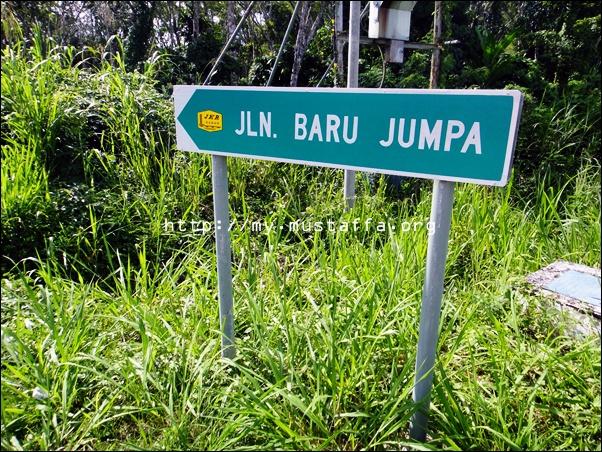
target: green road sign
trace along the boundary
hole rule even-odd
[[[515,90],[454,90],[282,88],[174,86],[174,93],[178,149],[186,151],[203,152],[220,155],[237,156],[424,178],[502,186],[508,182],[522,105],[522,94]]]

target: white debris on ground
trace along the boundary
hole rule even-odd
[[[43,389],[39,387],[37,387],[33,389],[32,393],[32,397],[37,400],[44,400],[48,398],[48,393]]]

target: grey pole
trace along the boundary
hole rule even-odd
[[[297,15],[301,2],[297,1],[290,20],[286,30],[275,61],[272,69],[270,75],[269,79],[266,86],[270,86],[273,80],[279,62],[284,49],[286,45],[287,40]]]
[[[212,183],[214,207],[214,217],[218,286],[219,310],[219,319],[221,336],[221,350],[222,358],[234,359],[235,355],[233,323],[233,307],[231,257],[231,247],[229,229],[229,212],[227,166],[227,160],[226,156],[212,155]],[[225,53],[236,36],[254,6],[255,1],[251,1],[233,32],[221,51],[205,80],[203,85],[209,84],[214,73]]]
[[[444,278],[453,203],[454,186],[453,182],[434,180],[433,196],[430,219],[435,225],[434,234],[429,237],[427,253],[426,272],[421,304],[419,334],[415,370],[415,383],[413,393],[413,400],[419,407],[411,419],[410,428],[410,435],[412,439],[425,442],[428,420],[428,415],[433,378],[439,329],[439,325]],[[430,88],[437,88],[438,84],[440,61],[440,48],[436,47],[433,52],[431,65]],[[435,44],[440,45],[442,24],[441,1],[436,1],[434,13],[434,38]]]
[[[411,421],[410,432],[411,439],[425,441],[429,406],[437,344],[443,287],[454,193],[454,182],[435,180],[434,185],[432,205],[430,219],[435,225],[434,233],[429,237],[427,254],[426,273],[422,296],[418,346],[417,350],[415,384],[413,392],[413,400],[420,406]]]
[[[335,8],[335,33],[337,46],[337,56],[332,58],[327,68],[321,77],[316,87],[320,87],[320,86],[328,74],[336,60],[337,63],[337,74],[335,77],[335,86],[339,86],[339,72],[343,65],[342,60],[343,62],[343,45],[339,37],[339,33],[342,29],[342,7],[343,1],[337,1]],[[369,2],[360,13],[360,21],[366,14],[369,7]]]
[[[222,336],[221,342],[223,358],[234,358],[235,354],[233,324],[233,305],[231,259],[231,250],[229,228],[229,213],[227,167],[227,157],[218,155],[212,155],[212,181],[213,195],[217,266],[219,309],[220,329]]]
[[[358,84],[359,46],[360,22],[360,10],[361,2],[357,1],[350,1],[349,30],[348,53],[348,65],[347,88],[357,88]],[[355,202],[355,171],[349,170],[345,170],[344,177],[344,197],[346,201],[346,206],[348,210],[353,207]]]

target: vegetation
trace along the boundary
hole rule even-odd
[[[356,208],[343,210],[341,171],[229,158],[237,359],[230,363],[220,359],[213,231],[193,229],[192,222],[213,221],[209,157],[175,150],[171,84],[201,82],[248,2],[73,2],[61,10],[57,2],[3,2],[1,220],[2,318],[1,449],[401,449],[600,449],[600,337],[573,335],[569,320],[526,287],[524,275],[559,259],[600,267],[600,6],[593,2],[445,2],[444,39],[461,41],[443,51],[441,87],[521,88],[526,97],[512,180],[504,189],[458,184],[455,198],[428,443],[413,444],[408,436],[420,297],[424,275],[431,183],[404,179],[394,190],[384,179],[359,177]],[[293,5],[288,2],[260,2],[259,18],[253,17],[212,81],[217,84],[265,84]],[[361,86],[427,87],[430,56],[409,51],[404,66],[383,65],[378,48],[362,47],[360,74]],[[332,58],[332,2],[306,8],[308,26],[320,20],[302,60],[297,85],[316,85]],[[419,2],[413,13],[412,40],[430,41],[433,2]],[[309,232],[287,228],[290,221],[364,223],[371,217],[371,228]],[[291,44],[285,53],[275,84],[289,85],[295,57]],[[255,220],[275,226],[257,233],[248,226]],[[335,85],[336,66],[322,84]],[[377,230],[379,221],[396,227]]]

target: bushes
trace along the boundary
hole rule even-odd
[[[89,278],[103,278],[113,270],[118,252],[125,259],[137,256],[137,247],[144,243],[149,261],[161,262],[167,259],[187,241],[196,242],[200,237],[164,233],[164,221],[211,220],[209,162],[208,156],[175,152],[173,115],[170,98],[158,91],[154,77],[161,59],[157,57],[145,63],[143,72],[126,72],[120,53],[96,55],[87,49],[88,58],[84,60],[71,48],[54,48],[46,41],[47,52],[35,52],[36,44],[4,50],[3,76],[2,183],[2,247],[1,270],[6,273],[18,262],[27,268],[36,268],[36,263],[25,258],[41,256],[42,261],[52,252],[76,264],[80,275]],[[296,166],[239,162],[229,167],[233,178],[247,173],[255,191],[269,198],[276,193],[290,193],[289,181],[308,181],[319,178],[320,171],[299,171]],[[231,186],[233,207],[244,206],[245,183]],[[265,197],[253,202],[256,209],[265,209]],[[259,177],[260,172],[267,172],[268,178]]]
[[[98,58],[98,67],[82,69],[74,48],[52,47],[52,41],[43,39],[39,35],[27,48],[22,42],[3,50],[2,85],[2,271],[6,270],[23,258],[47,255],[46,242],[53,236],[55,246],[75,256],[82,254],[94,255],[91,249],[82,248],[82,237],[91,233],[91,211],[97,215],[111,206],[111,202],[95,203],[103,191],[110,186],[114,197],[124,187],[132,193],[152,190],[158,183],[164,159],[168,157],[172,133],[170,102],[155,89],[152,77],[158,59],[146,63],[145,73],[126,72],[119,54]],[[131,237],[127,228],[118,228],[126,239],[122,242],[130,242]]]
[[[524,103],[514,164],[514,171],[518,183],[517,188],[529,193],[536,184],[538,179],[545,175],[553,176],[550,183],[556,186],[560,186],[590,160],[599,158],[600,138],[600,113],[599,90],[595,90],[586,95],[581,92],[582,83],[570,83],[567,91],[561,98],[554,92],[545,95],[539,101],[524,88],[516,85],[509,85],[505,88],[519,89],[525,93]]]

